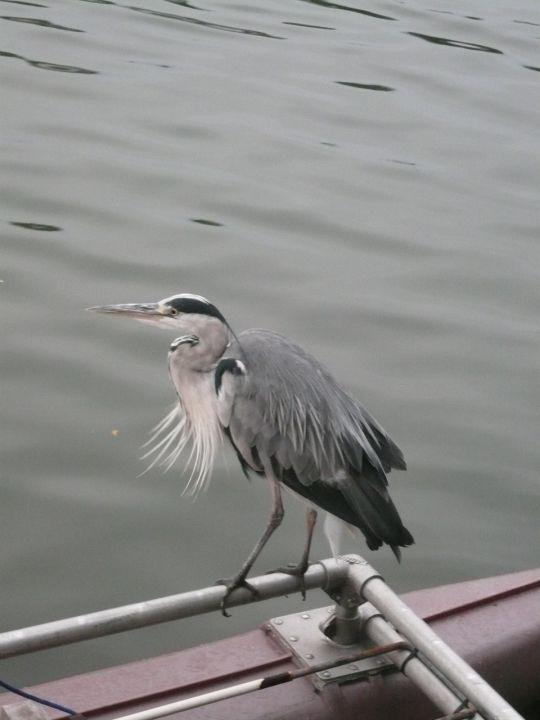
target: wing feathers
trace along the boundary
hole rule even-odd
[[[406,464],[401,451],[375,419],[340,387],[324,367],[293,342],[268,331],[252,330],[242,333],[230,350],[231,356],[241,357],[245,373],[228,372],[220,363],[235,363],[230,359],[220,361],[216,374],[220,373],[221,388],[218,392],[218,414],[236,449],[250,467],[258,472],[270,464],[279,479],[297,493],[362,531],[370,548],[375,549],[387,542],[399,558],[399,547],[415,542],[404,526],[388,493],[386,473],[393,468],[405,470]]]

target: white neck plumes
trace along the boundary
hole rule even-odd
[[[217,450],[222,443],[223,433],[217,414],[213,372],[190,372],[184,376],[180,382],[175,378],[175,384],[178,395],[178,403],[154,429],[145,447],[149,447],[148,451],[143,455],[143,459],[154,456],[147,470],[157,465],[163,467],[165,471],[169,470],[189,443],[191,447],[186,463],[190,470],[190,475],[183,494],[195,496],[206,487],[212,470]]]

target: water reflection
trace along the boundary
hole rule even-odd
[[[88,69],[76,66],[67,65],[34,60],[29,59],[21,55],[4,51],[0,51],[0,57],[13,58],[19,59],[32,66],[41,69],[67,73],[84,74],[90,75],[99,74],[98,71]]]
[[[15,16],[0,16],[0,19],[10,21],[23,23],[35,25],[42,27],[53,29],[81,33],[85,31],[79,29],[58,25],[48,21],[42,19],[32,18],[19,17]]]
[[[304,2],[317,5],[325,8],[343,10],[360,14],[377,19],[390,20],[396,20],[396,18],[366,10],[323,0],[301,0]]]
[[[192,4],[187,0],[165,0],[165,1],[173,4],[176,5],[184,7],[205,12],[208,12],[209,10],[205,8],[201,8]]]
[[[399,159],[389,158],[388,161],[396,164],[408,166],[416,166],[415,162],[400,160]]]
[[[62,228],[57,226],[41,223],[30,222],[14,221],[10,221],[10,224],[14,226],[32,230],[40,231],[53,232],[62,230]]]
[[[224,223],[222,223],[208,219],[202,218],[190,218],[190,221],[194,223],[208,226],[217,227],[222,227]]]
[[[284,38],[276,36],[260,31],[208,22],[195,18],[157,11],[135,6],[123,6],[131,10],[145,14],[179,21],[205,27],[211,29],[254,36],[275,39],[284,39]]]
[[[352,82],[344,81],[335,81],[336,84],[350,87],[354,88],[370,90],[374,91],[387,92],[395,91],[395,88],[388,86],[377,84],[369,84]]]
[[[34,7],[45,8],[49,7],[47,5],[39,4],[40,3],[29,2],[25,0],[0,0],[2,2],[3,2],[20,5]]]
[[[288,21],[283,21],[283,24],[313,29],[330,30],[335,30],[335,28],[326,26],[312,25],[303,23]]]
[[[430,43],[452,47],[453,47],[497,54],[503,54],[503,52],[495,48],[479,44],[462,41],[448,39],[448,38],[433,36],[421,33],[413,32],[407,32],[408,35],[422,39]]]
[[[481,21],[484,19],[478,16],[468,15],[461,15],[457,13],[447,10],[441,10],[432,8],[428,11],[435,13],[454,16],[477,21]]]

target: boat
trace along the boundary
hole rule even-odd
[[[57,702],[63,709],[47,708],[46,716],[55,720],[66,715],[64,706],[94,720],[147,720],[167,716],[193,720],[282,720],[325,720],[361,718],[365,720],[414,720],[436,718],[503,720],[540,720],[540,568],[414,591],[398,597],[363,558],[353,555],[312,564],[302,582],[281,572],[253,579],[257,597],[244,588],[231,595],[231,607],[322,586],[333,600],[330,605],[287,615],[270,618],[257,628],[237,636],[156,657],[62,679],[26,689],[29,694]],[[0,634],[0,658],[6,657],[219,609],[224,588],[214,587]],[[0,707],[8,720],[18,717],[10,710],[25,701],[13,693],[0,694]]]

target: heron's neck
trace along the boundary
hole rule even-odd
[[[197,493],[205,484],[211,472],[218,447],[223,443],[223,432],[217,413],[217,398],[214,385],[214,372],[189,371],[173,379],[180,402],[180,408],[185,418],[185,423],[183,432],[185,439],[191,441],[192,450],[190,455],[193,471],[187,487],[188,492]]]
[[[212,372],[219,361],[223,356],[233,337],[232,333],[228,326],[216,318],[197,314],[183,317],[180,326],[183,333],[195,335],[199,341],[186,352],[175,353],[170,362],[177,367],[180,376],[191,375],[192,371],[198,371],[199,373]]]
[[[199,418],[202,422],[210,420],[216,414],[216,404],[217,398],[214,385],[214,372],[203,372],[195,370],[188,370],[172,378],[181,403],[190,421],[196,424]]]

